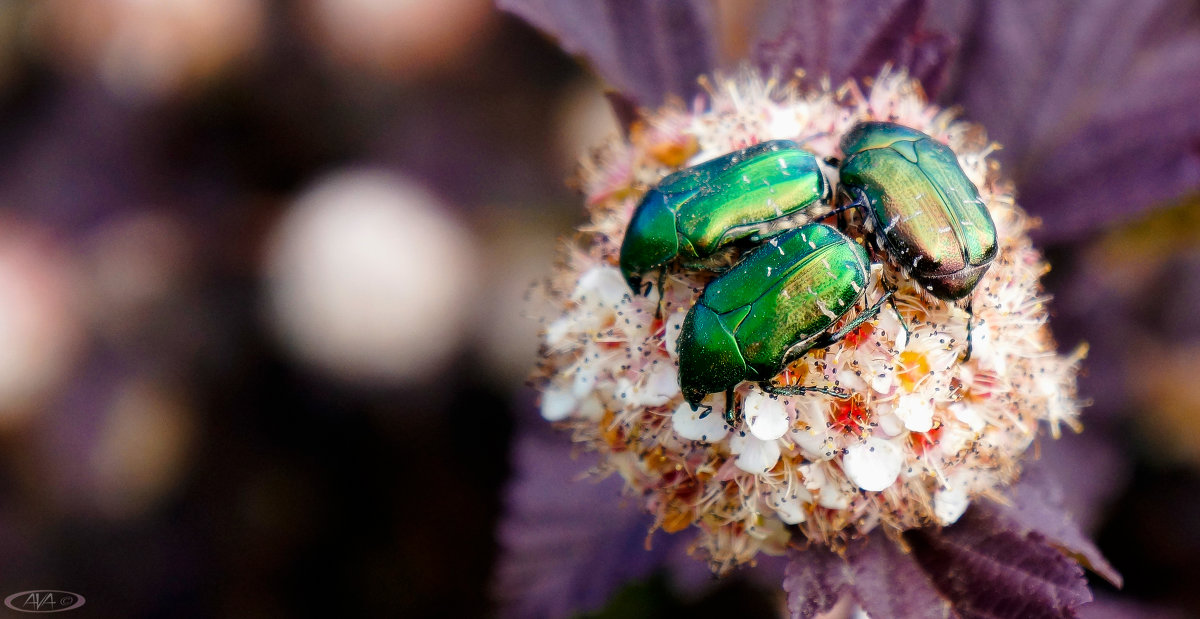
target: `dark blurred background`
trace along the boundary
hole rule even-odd
[[[522,316],[531,282],[549,272],[557,237],[579,223],[583,209],[566,182],[580,152],[618,130],[598,82],[538,33],[482,0],[87,0],[5,0],[0,3],[0,595],[32,589],[64,589],[88,598],[77,616],[120,617],[478,616],[493,613],[487,586],[498,552],[493,529],[501,508],[513,428],[535,408],[524,382],[537,350],[537,324]],[[1200,546],[1200,436],[1195,375],[1200,339],[1192,308],[1200,287],[1200,227],[1188,202],[1080,246],[1051,247],[1057,287],[1133,300],[1129,316],[1159,315],[1160,330],[1128,329],[1130,358],[1159,382],[1140,381],[1147,410],[1119,418],[1132,480],[1091,523],[1126,582],[1130,598],[1200,608],[1193,583]],[[614,613],[680,610],[653,582],[621,594]],[[724,590],[709,607],[771,612]],[[725,6],[731,48],[747,35],[735,9]],[[1157,301],[1162,289],[1181,299]]]

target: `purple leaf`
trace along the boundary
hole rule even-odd
[[[964,104],[967,117],[982,124],[1005,148],[998,154],[1017,184],[1022,204],[1046,223],[1038,235],[1047,240],[1068,240],[1200,188],[1200,116],[1194,112],[1200,90],[1200,11],[1188,0],[1102,0],[1094,2],[1011,2],[992,0],[984,3],[965,49],[956,102]]]
[[[1117,431],[1096,420],[1089,408],[1086,431],[1079,434],[1067,433],[1049,445],[1044,445],[1036,466],[1050,476],[1062,494],[1061,508],[1077,522],[1083,533],[1093,532],[1109,506],[1129,483],[1130,472],[1119,443],[1114,435]]]
[[[1183,619],[1184,615],[1181,611],[1155,606],[1151,606],[1129,600],[1123,600],[1101,595],[1093,602],[1083,605],[1079,609],[1078,615],[1083,619]]]
[[[912,75],[920,79],[930,96],[935,96],[942,83],[946,68],[956,46],[954,38],[944,33],[925,31],[922,26],[927,7],[925,0],[811,0],[792,3],[773,2],[765,11],[761,24],[762,35],[754,50],[754,62],[765,70],[779,69],[788,74],[801,69],[814,78],[828,75],[835,86],[848,78],[874,77],[886,62],[909,70]]]
[[[572,459],[569,441],[529,430],[515,441],[514,478],[510,485],[506,512],[498,531],[502,552],[493,589],[506,616],[560,616],[599,608],[617,588],[631,580],[646,576],[683,552],[687,542],[684,535],[655,534],[651,551],[644,544],[653,519],[632,505],[621,506],[619,479],[610,478],[601,483],[576,479],[595,461],[593,457]]]
[[[953,601],[955,611],[964,618],[1046,618],[1073,617],[1075,608],[1092,600],[1081,568],[1075,561],[1061,553],[1036,531],[1021,533],[1008,529],[1005,522],[982,510],[972,509],[955,525],[938,531],[920,530],[910,535],[915,557],[945,596]]]
[[[650,1],[645,0],[497,0],[501,9],[514,13],[558,40],[561,47],[569,53],[584,57],[598,74],[621,93],[639,105],[652,106],[661,104],[668,93],[689,98],[698,91],[697,76],[715,69],[713,24],[714,16],[711,4],[697,0]]]
[[[1056,480],[1036,461],[1028,462],[1020,480],[1013,488],[1011,505],[986,504],[980,506],[980,510],[990,512],[1007,529],[1019,534],[1036,533],[1048,542],[1076,559],[1118,588],[1122,585],[1122,577],[1103,556],[1093,543],[1086,537],[1064,508],[1064,493]]]
[[[855,597],[862,608],[872,617],[904,617],[908,619],[949,617],[953,614],[950,602],[934,587],[929,575],[925,573],[912,555],[903,551],[899,545],[878,531],[861,542],[851,544],[847,551],[847,556],[853,575]]]
[[[844,559],[826,548],[814,546],[791,554],[785,572],[783,587],[787,594],[787,605],[791,617],[798,619],[813,617],[820,613],[828,612],[836,605],[842,593],[852,586],[852,577],[849,566]]]

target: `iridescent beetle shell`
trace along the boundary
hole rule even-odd
[[[938,298],[954,301],[969,295],[997,254],[997,239],[995,225],[975,186],[966,176],[952,150],[924,133],[898,124],[885,122],[863,122],[852,128],[842,139],[841,148],[845,155],[839,170],[842,189],[850,198],[865,202],[876,235],[884,249],[924,288]]]
[[[687,312],[677,344],[680,386],[686,400],[695,407],[707,394],[728,390],[743,381],[765,381],[777,375],[787,363],[817,346],[827,331],[863,297],[868,287],[870,262],[866,249],[832,226],[815,223],[782,233],[750,252],[734,267],[709,283],[696,304]]]
[[[806,210],[829,199],[831,190],[815,156],[788,140],[772,140],[730,153],[669,175],[646,193],[633,214],[620,250],[620,267],[626,280],[634,290],[638,289],[642,274],[663,266],[675,259],[696,260],[707,258],[733,242],[748,238],[755,241],[807,221]]]

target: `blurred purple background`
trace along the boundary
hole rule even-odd
[[[0,596],[31,589],[65,589],[88,598],[78,617],[479,616],[495,611],[488,588],[499,551],[495,537],[515,426],[530,423],[535,395],[523,385],[537,349],[537,324],[523,316],[530,284],[549,272],[557,237],[581,221],[582,205],[565,183],[583,149],[618,130],[599,81],[526,24],[480,0],[156,0],[11,0],[0,5]],[[1063,219],[1072,234],[1045,234],[1063,346],[1091,341],[1088,431],[1066,442],[1075,453],[1098,454],[1069,497],[1126,580],[1125,599],[1200,610],[1200,389],[1200,332],[1194,308],[1200,293],[1200,219],[1195,188],[1143,214],[1079,226],[1078,208]],[[662,582],[628,593],[642,603],[612,612],[771,613],[773,607],[737,579],[699,603],[666,600]],[[729,67],[747,44],[753,21],[737,3],[717,2],[721,57]],[[964,33],[964,59],[987,54],[986,13],[948,10],[930,18],[948,31]],[[985,117],[990,103],[958,66],[941,98]],[[1036,165],[1024,162],[1036,199],[1059,200]]]

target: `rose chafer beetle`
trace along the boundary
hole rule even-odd
[[[846,156],[839,168],[841,189],[858,206],[866,206],[877,239],[885,250],[925,289],[941,300],[958,300],[970,294],[997,254],[996,227],[975,186],[966,176],[951,149],[917,130],[890,122],[861,122],[843,136],[840,147]]]
[[[890,292],[835,333],[828,331],[865,296],[869,283],[870,260],[865,248],[828,224],[812,223],[777,236],[751,251],[737,264],[709,284],[685,318],[677,343],[680,387],[687,402],[695,408],[710,393],[726,391],[726,418],[732,425],[736,417],[732,401],[732,389],[741,381],[757,381],[765,391],[791,395],[812,391],[843,397],[847,394],[818,387],[775,387],[770,382],[787,364],[813,349],[829,346],[878,313],[881,304],[891,296]]]
[[[805,212],[816,204],[827,203],[832,191],[815,157],[790,140],[772,140],[730,153],[669,175],[646,193],[633,214],[620,250],[620,267],[626,280],[635,292],[641,289],[641,274],[663,267],[677,257],[694,262],[702,261],[734,242],[747,238],[755,242],[809,220]]]

